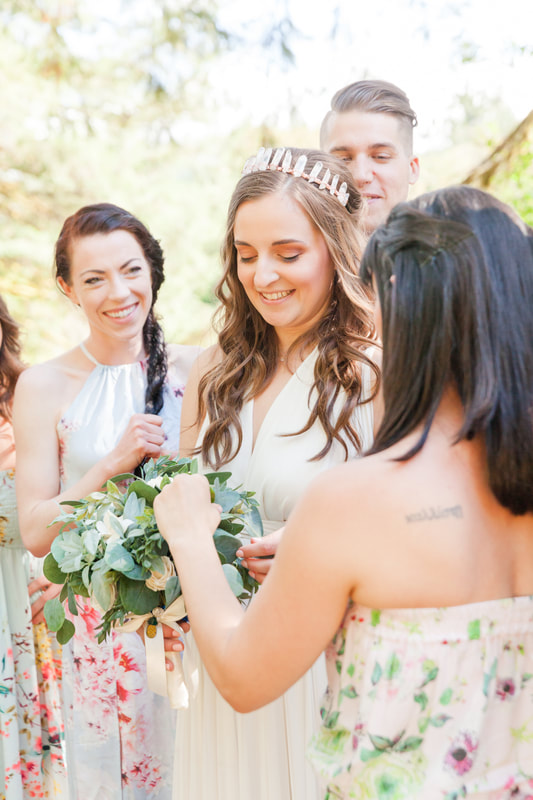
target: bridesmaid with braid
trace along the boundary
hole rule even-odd
[[[200,349],[166,344],[154,312],[154,304],[164,277],[162,247],[139,220],[121,208],[105,203],[84,207],[65,221],[55,248],[56,280],[61,291],[85,313],[90,331],[85,341],[53,360],[26,370],[19,380],[15,400],[14,419],[18,461],[17,488],[21,530],[26,547],[38,557],[48,553],[59,526],[49,526],[60,512],[60,501],[78,499],[100,488],[112,475],[133,471],[144,458],[178,452],[182,390],[191,364]],[[171,798],[172,742],[167,733],[176,726],[166,699],[155,696],[146,687],[146,667],[143,641],[135,634],[118,633],[99,646],[94,632],[100,621],[100,612],[88,599],[79,597],[75,636],[63,650],[67,756],[71,800]]]

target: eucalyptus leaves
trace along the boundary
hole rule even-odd
[[[114,626],[120,625],[131,616],[149,614],[156,608],[168,607],[181,596],[180,583],[166,543],[158,530],[153,510],[153,502],[160,490],[178,473],[197,473],[198,467],[196,459],[173,460],[168,457],[161,457],[155,461],[151,460],[141,468],[142,479],[130,474],[119,475],[108,481],[104,491],[96,492],[81,500],[65,502],[70,508],[55,519],[53,523],[61,522],[62,526],[44,563],[44,573],[51,582],[64,585],[58,598],[48,601],[45,606],[45,615],[49,629],[57,632],[58,641],[64,645],[74,635],[74,624],[66,617],[63,603],[66,599],[71,615],[77,615],[76,595],[93,596],[104,612],[97,640],[102,642]],[[258,537],[262,535],[262,525],[254,493],[228,488],[227,481],[232,477],[230,472],[206,474],[211,488],[211,499],[222,507],[221,522],[214,535],[215,544],[228,581],[235,595],[243,599],[249,598],[257,585],[234,556],[242,543],[239,535]]]

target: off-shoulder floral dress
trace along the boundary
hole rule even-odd
[[[324,781],[326,800],[355,798],[361,800],[533,800],[533,595],[439,609],[435,608],[378,610],[352,605],[326,654],[329,686],[322,707],[322,726],[308,747],[308,754]]]

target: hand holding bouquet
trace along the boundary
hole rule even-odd
[[[100,643],[115,628],[145,625],[147,637],[156,636],[158,622],[180,621],[186,613],[179,579],[166,542],[159,532],[153,509],[154,500],[165,485],[178,473],[195,474],[198,470],[196,458],[173,460],[168,457],[160,457],[155,461],[151,460],[141,468],[142,478],[129,474],[119,475],[108,481],[104,491],[96,492],[81,500],[65,502],[70,508],[53,521],[62,523],[61,531],[52,544],[51,551],[44,561],[44,573],[49,580],[62,586],[60,597],[46,602],[45,613],[48,627],[57,633],[58,642],[65,643],[74,635],[74,624],[67,618],[63,604],[65,600],[72,615],[77,615],[76,595],[93,596],[104,613],[97,638]],[[227,483],[232,473],[207,473],[212,501],[222,508],[219,526],[214,534],[214,542],[226,576],[234,594],[243,600],[249,598],[257,586],[235,556],[242,543],[242,537],[262,536],[261,520],[253,493],[230,488]]]

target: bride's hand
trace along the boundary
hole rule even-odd
[[[184,648],[184,642],[181,636],[180,632],[163,623],[162,625],[164,649],[167,652],[175,654],[183,652]],[[179,623],[184,634],[190,630],[190,624],[183,620]],[[168,671],[173,671],[174,665],[171,659],[165,657],[165,666]],[[143,625],[136,631],[145,643],[145,631]]]
[[[244,545],[237,551],[236,556],[242,559],[242,565],[249,570],[250,576],[256,580],[261,584],[264,580],[270,569],[274,557],[282,537],[284,527],[277,530],[258,539],[251,539],[249,544]]]

